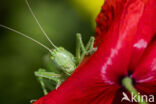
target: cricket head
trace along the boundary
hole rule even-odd
[[[75,69],[76,67],[75,61],[75,57],[68,51],[62,47],[60,47],[53,49],[51,52],[51,58],[53,63],[66,74],[69,75],[71,75]]]

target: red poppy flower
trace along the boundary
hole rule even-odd
[[[41,98],[33,104],[129,104],[125,101],[121,102],[123,90],[128,94],[128,91],[125,90],[122,84],[122,80],[126,77],[130,77],[133,81],[133,85],[141,94],[145,94],[147,95],[151,94],[156,95],[156,42],[155,38],[156,34],[156,0],[106,0],[101,12],[97,18],[96,39],[95,46],[98,46],[98,49],[85,63],[78,67],[71,77],[67,80],[56,90],[54,90],[47,95]]]

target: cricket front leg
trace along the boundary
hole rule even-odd
[[[76,36],[77,40],[76,47],[76,57],[78,65],[81,61],[82,61],[84,57],[87,52],[85,48],[84,44],[82,40],[81,34],[79,33],[77,33]]]
[[[81,34],[79,33],[76,34],[77,38],[76,51],[76,57],[78,65],[81,61],[82,61],[86,54],[87,55],[92,55],[97,49],[98,48],[94,48],[94,44],[95,38],[92,36],[86,46],[85,48],[83,41],[82,40]]]
[[[39,70],[35,72],[35,76],[37,76],[41,85],[41,86],[43,90],[44,95],[46,95],[48,92],[46,88],[46,82],[45,84],[43,78],[51,80],[56,82],[56,88],[59,87],[62,82],[61,80],[62,76],[59,74],[58,74],[51,72],[46,72],[46,70],[44,69],[39,69]]]
[[[91,35],[90,39],[87,44],[86,47],[87,52],[86,55],[92,55],[96,50],[97,52],[97,48],[94,47],[95,38],[92,36]]]

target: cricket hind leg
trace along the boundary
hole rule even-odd
[[[44,79],[48,79],[53,81],[56,82],[56,88],[58,88],[62,82],[61,79],[61,74],[57,74],[53,72],[46,72],[46,70],[44,69],[39,69],[39,70],[35,72],[35,76],[38,77],[40,83],[43,90],[44,95],[46,95],[48,92],[46,86],[47,88],[47,85],[44,81]]]

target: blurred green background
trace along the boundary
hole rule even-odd
[[[40,85],[36,79],[34,75],[34,71],[35,71],[39,68],[48,68],[44,58],[48,54],[47,50],[38,45],[33,42],[10,31],[2,28],[0,28],[0,104],[29,104],[30,99],[35,99],[43,96],[42,91]],[[85,3],[79,3],[72,0],[28,0],[34,12],[44,29],[47,33],[53,42],[58,46],[63,46],[68,50],[75,54],[75,42],[76,38],[75,34],[78,32],[82,34],[84,42],[86,43],[91,35],[94,35],[94,26],[95,22],[93,18],[95,18],[99,10],[99,0],[91,0],[91,5],[89,2]],[[27,34],[32,37],[50,47],[50,45],[46,39],[40,31],[28,9],[24,0],[0,0],[0,23],[16,29]],[[84,6],[91,6],[96,9],[96,12],[93,8],[93,12]]]

